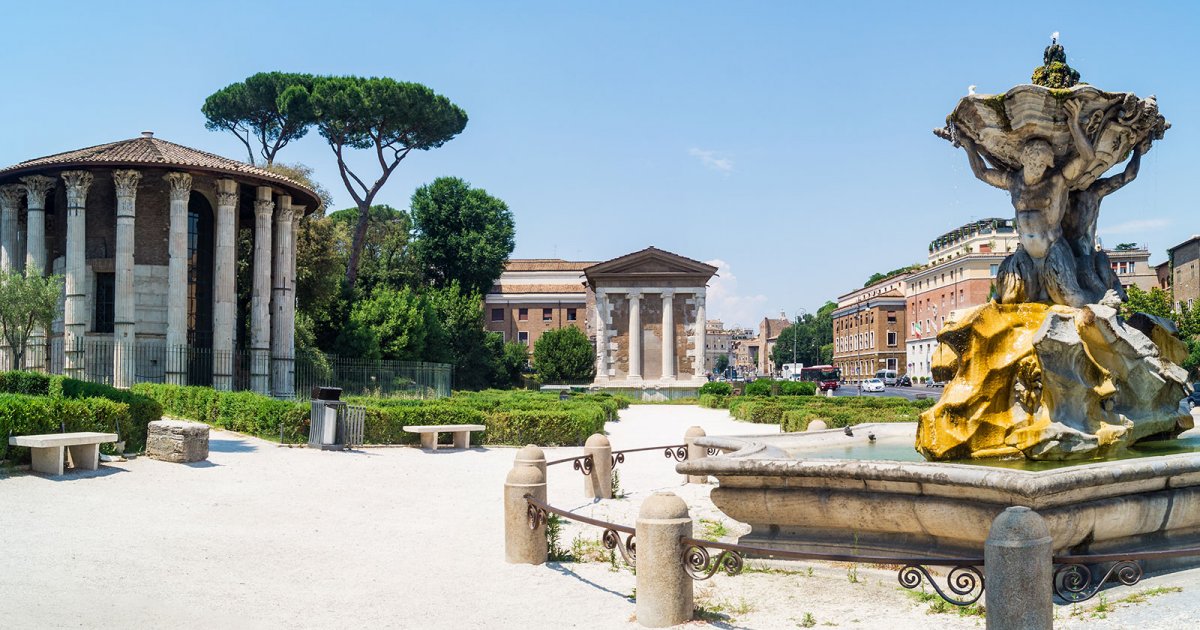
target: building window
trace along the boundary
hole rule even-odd
[[[897,344],[897,333],[893,331],[889,331],[887,334],[887,345],[890,347],[895,347]]]
[[[897,368],[897,359],[893,358],[887,358],[886,361],[886,369],[895,371]]]
[[[577,308],[568,308],[567,310],[566,317],[567,321],[577,321]]]
[[[500,322],[504,321],[504,308],[492,308],[491,311],[491,321],[496,322]]]
[[[887,314],[887,322],[895,324],[897,317],[895,312],[890,310]]]
[[[553,320],[553,309],[549,308],[542,308],[542,322],[549,322]]]
[[[517,341],[523,344],[528,345],[529,341],[528,337],[529,333],[526,331],[518,331],[517,336]]]
[[[95,273],[96,289],[94,307],[94,332],[101,333],[114,333],[115,305],[115,273]]]
[[[518,320],[523,321],[528,321],[528,308],[518,308]]]

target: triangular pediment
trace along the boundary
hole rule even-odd
[[[694,278],[701,275],[705,281],[717,272],[716,267],[676,254],[655,248],[648,248],[588,267],[584,272],[590,284],[594,284],[594,279],[618,276],[663,278],[675,276]]]

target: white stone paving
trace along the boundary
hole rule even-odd
[[[503,563],[500,492],[516,450],[496,448],[428,453],[412,448],[378,448],[359,453],[334,453],[288,448],[226,432],[212,431],[210,462],[188,465],[138,459],[55,480],[24,474],[0,476],[0,618],[5,628],[175,627],[315,628],[367,626],[393,628],[634,628],[633,574],[601,562],[520,566]],[[849,583],[847,567],[813,564],[811,577],[802,565],[798,574],[745,574],[734,578],[720,577],[697,587],[697,603],[730,616],[717,627],[760,628],[797,627],[810,612],[818,627],[878,628],[983,627],[983,619],[949,613],[933,615],[899,591],[893,571],[858,568],[859,583]],[[642,497],[658,488],[676,490],[690,503],[694,518],[723,519],[706,501],[709,486],[685,485],[661,452],[631,453],[618,469],[627,498],[590,504],[582,497],[582,476],[565,465],[550,468],[550,502],[631,526]],[[1157,585],[1181,586],[1184,591],[1152,597],[1144,604],[1120,604],[1100,618],[1091,602],[1072,617],[1070,606],[1058,609],[1058,628],[1184,628],[1200,621],[1194,594],[1200,571],[1188,571],[1109,591],[1108,603]],[[724,412],[685,406],[632,407],[607,428],[615,449],[681,442],[687,426],[702,425],[710,435],[775,431],[776,427],[735,422]],[[599,538],[598,529],[567,526],[562,539]],[[579,447],[547,450],[549,460],[579,454]],[[726,523],[732,536],[745,526]]]

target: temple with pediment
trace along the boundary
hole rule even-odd
[[[599,263],[544,259],[513,259],[485,299],[486,328],[503,335],[506,341],[518,341],[532,346],[544,331],[576,326],[588,334],[596,346],[596,375],[592,387],[625,391],[640,398],[666,398],[694,394],[711,368],[705,363],[706,323],[705,312],[706,286],[716,272],[716,267],[653,247]]]

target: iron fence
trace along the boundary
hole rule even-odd
[[[110,338],[90,338],[68,343],[61,337],[34,337],[19,358],[11,346],[0,344],[0,371],[20,369],[49,373],[120,387],[128,387],[138,383],[164,383],[214,387],[225,390],[257,392],[283,398],[308,399],[312,388],[319,386],[340,387],[345,395],[386,396],[430,399],[450,396],[453,366],[448,364],[351,358],[311,351],[303,351],[294,356],[274,354],[267,349],[240,349],[224,351],[192,346],[171,346],[161,339],[142,339],[128,343],[119,343]]]

